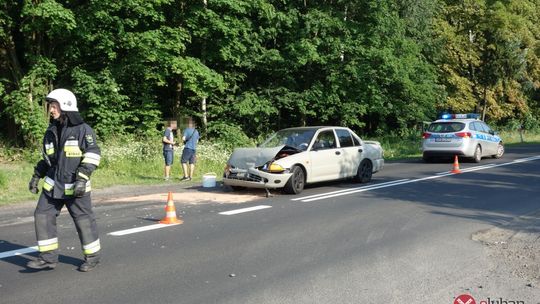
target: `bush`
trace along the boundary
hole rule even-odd
[[[231,125],[221,122],[215,122],[208,125],[208,133],[210,137],[214,139],[217,144],[227,149],[231,150],[237,147],[246,147],[255,146],[254,141],[247,136],[239,126],[235,125]]]
[[[123,160],[140,161],[156,158],[157,156],[161,157],[162,153],[162,148],[161,137],[159,136],[150,140],[142,140],[126,135],[121,137],[112,137],[99,144],[101,149],[101,155],[102,161],[101,166],[105,167],[109,164]]]

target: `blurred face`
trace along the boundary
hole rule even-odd
[[[48,108],[50,116],[54,119],[58,119],[60,117],[61,113],[60,104],[57,102],[54,101],[49,103]]]

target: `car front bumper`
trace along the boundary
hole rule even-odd
[[[248,170],[232,169],[224,174],[223,181],[224,185],[234,186],[256,188],[264,188],[273,189],[280,188],[284,187],[287,182],[292,175],[292,173],[272,173],[261,171],[255,168],[249,168]]]

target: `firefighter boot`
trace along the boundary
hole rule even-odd
[[[42,269],[54,269],[57,265],[57,263],[49,262],[44,260],[43,258],[39,257],[38,259],[28,262],[27,265],[28,268],[41,270]]]
[[[100,260],[99,256],[95,256],[87,255],[85,257],[85,262],[79,266],[79,271],[83,272],[87,272],[92,270],[99,264]]]

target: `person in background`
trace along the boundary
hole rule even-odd
[[[101,248],[94,214],[92,210],[90,177],[100,163],[101,153],[97,143],[95,133],[91,127],[84,122],[78,111],[76,97],[71,91],[64,89],[55,89],[47,95],[46,100],[50,117],[50,122],[43,139],[43,157],[34,168],[34,173],[29,183],[29,190],[36,195],[39,191],[38,184],[40,179],[45,178],[34,214],[35,228],[39,254],[38,258],[27,263],[27,268],[38,269],[52,269],[57,266],[59,245],[57,233],[57,218],[62,208],[66,206],[74,222],[78,234],[85,260],[79,267],[79,271],[86,272],[95,268],[100,261],[100,252]]]
[[[168,121],[164,133],[162,140],[163,146],[163,154],[165,163],[164,168],[164,179],[169,181],[170,177],[170,168],[173,163],[174,155],[174,138],[170,121]]]
[[[194,172],[195,168],[196,158],[196,149],[200,136],[198,131],[196,130],[194,122],[191,117],[188,122],[188,127],[183,131],[183,135],[182,139],[185,145],[182,153],[181,160],[182,167],[183,171],[183,176],[182,181],[190,181],[193,177]]]

